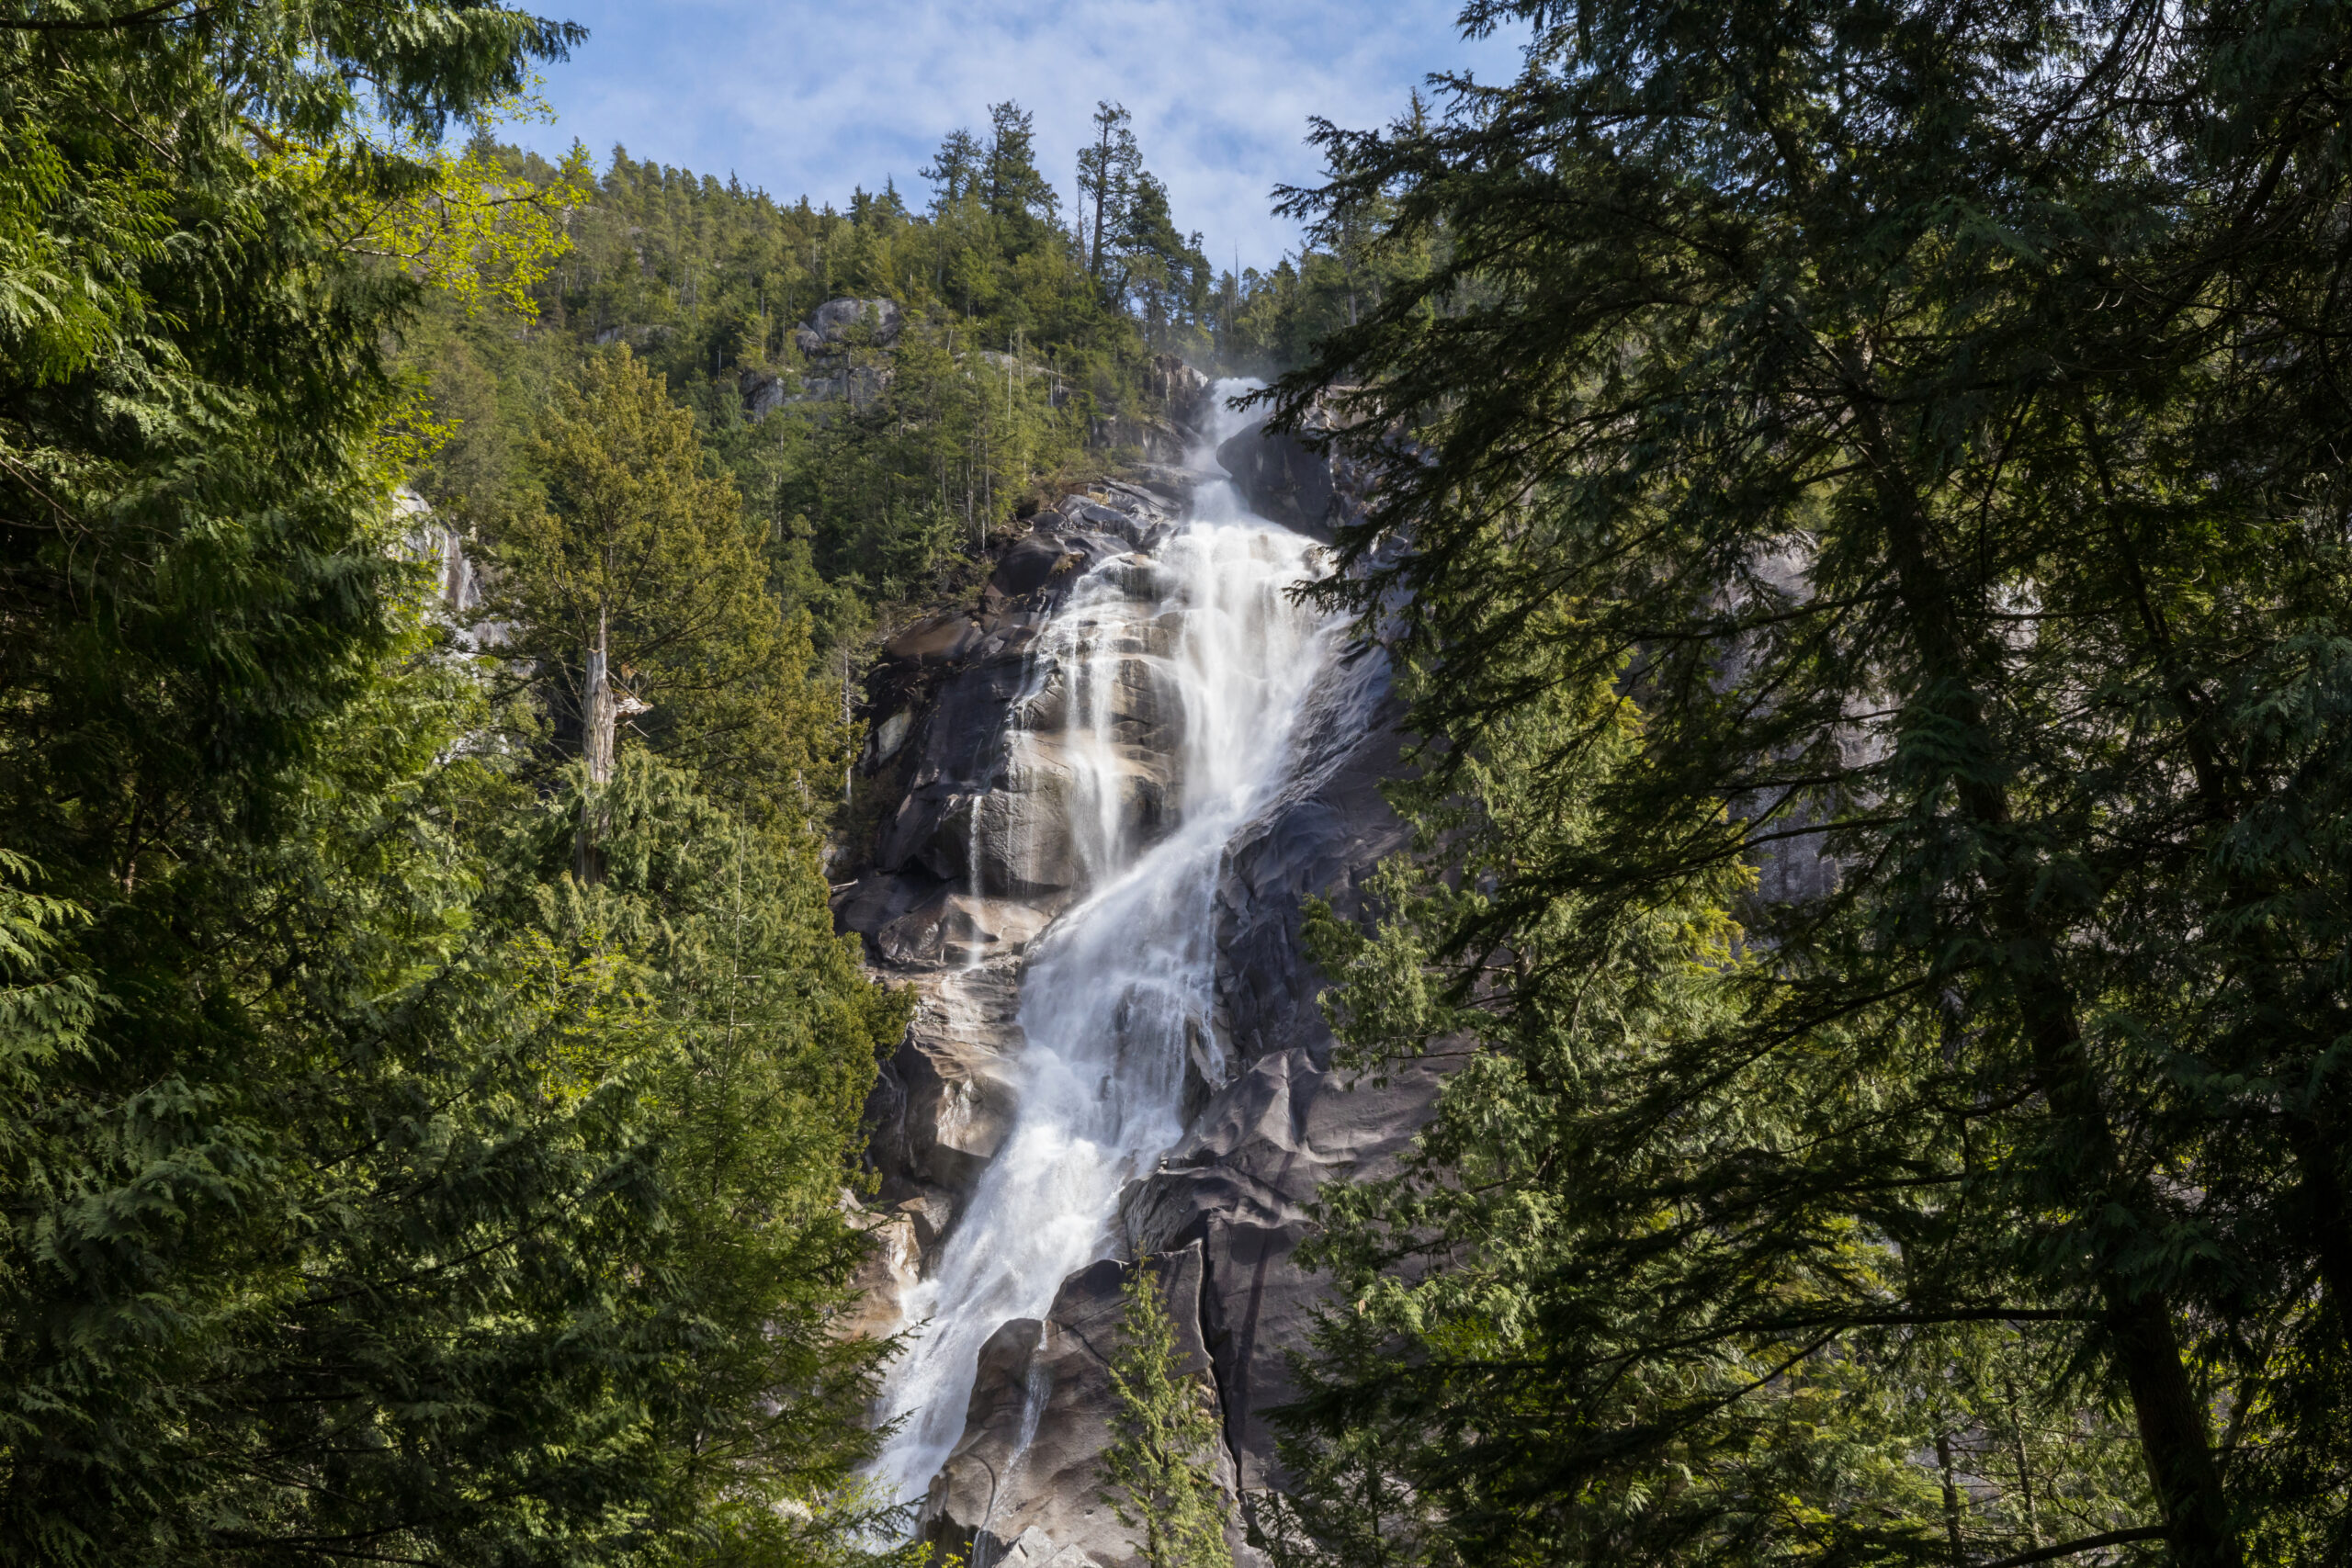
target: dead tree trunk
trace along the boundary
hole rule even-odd
[[[616,737],[617,703],[609,678],[609,634],[607,614],[601,608],[595,639],[587,654],[583,700],[582,708],[583,757],[587,775],[575,848],[575,874],[583,885],[601,882],[603,862],[599,840],[607,811],[603,795],[613,774]]]

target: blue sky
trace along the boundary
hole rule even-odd
[[[1042,166],[1070,200],[1075,156],[1097,98],[1119,100],[1132,112],[1147,165],[1169,184],[1179,225],[1202,231],[1214,261],[1266,266],[1298,241],[1295,228],[1269,215],[1268,191],[1278,183],[1311,181],[1317,164],[1304,139],[1311,114],[1355,127],[1384,123],[1403,110],[1410,90],[1433,71],[1474,71],[1482,80],[1508,77],[1518,61],[1512,40],[1464,41],[1453,25],[1459,0],[837,0],[833,3],[684,0],[633,5],[609,0],[547,0],[542,11],[585,23],[593,36],[570,62],[548,69],[543,94],[559,117],[553,126],[513,126],[505,134],[553,153],[578,136],[602,159],[616,141],[635,156],[741,180],[778,197],[844,205],[854,185],[876,190],[891,175],[915,205],[927,188],[916,175],[949,129],[985,126],[987,104],[1011,96],[1035,115]]]

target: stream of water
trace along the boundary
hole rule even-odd
[[[1222,1058],[1213,1026],[1213,898],[1225,848],[1286,779],[1303,700],[1335,648],[1335,631],[1288,599],[1290,586],[1320,568],[1314,544],[1250,512],[1208,454],[1243,424],[1224,401],[1249,383],[1219,382],[1208,444],[1193,460],[1204,476],[1182,521],[1151,549],[1104,559],[1074,585],[1035,642],[1024,700],[1013,711],[1050,716],[1051,728],[1010,728],[1005,768],[1045,770],[1053,787],[1025,792],[1066,818],[1025,829],[1069,833],[1086,876],[1083,894],[1033,946],[1020,983],[1016,1118],[930,1275],[906,1293],[905,1322],[925,1326],[887,1381],[882,1409],[903,1423],[876,1466],[876,1479],[898,1496],[916,1501],[962,1434],[979,1347],[1008,1319],[1044,1316],[1066,1276],[1123,1248],[1115,1232],[1118,1193],[1180,1137],[1188,1046],[1214,1065]]]

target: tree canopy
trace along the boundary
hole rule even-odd
[[[0,1556],[20,1563],[838,1562],[865,1554],[862,1414],[882,1348],[834,1327],[863,1241],[839,1207],[876,1050],[903,1020],[831,931],[811,807],[782,812],[767,766],[835,735],[802,722],[806,657],[759,577],[643,659],[761,669],[698,710],[689,678],[654,688],[650,713],[694,743],[625,749],[605,793],[603,880],[571,875],[579,770],[534,768],[430,571],[445,552],[394,491],[444,429],[389,352],[432,312],[527,296],[560,233],[552,214],[438,139],[494,112],[580,31],[498,6],[417,2],[216,6],[15,6],[0,22],[0,646],[10,697],[0,708]],[[683,423],[665,402],[636,432],[550,431],[526,482],[571,506],[567,475],[627,471]],[[673,590],[708,553],[748,555],[732,495],[693,456],[685,564],[651,550]],[[518,536],[511,637],[550,646],[562,636],[555,542],[526,560]],[[729,749],[713,734],[802,739]]]
[[[2346,1551],[2348,1146],[2343,1138],[2346,579],[2341,403],[2344,28],[2324,6],[1470,6],[1466,27],[1532,26],[1524,72],[1379,132],[1321,131],[1333,176],[1293,209],[1430,256],[1280,389],[1287,422],[1320,405],[1385,485],[1322,592],[1391,637],[1428,770],[1406,797],[1428,832],[1373,931],[1323,928],[1340,1026],[1362,1064],[1431,1050],[1464,1059],[1416,1164],[1398,1181],[1333,1194],[1323,1251],[1364,1323],[1334,1317],[1296,1416],[1299,1467],[1400,1561],[2026,1562],[2097,1553],[2196,1565],[2327,1562]]]

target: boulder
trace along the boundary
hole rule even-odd
[[[952,662],[975,650],[985,637],[983,624],[967,613],[958,610],[940,613],[915,624],[886,642],[885,650],[889,658],[918,662]]]
[[[1003,552],[990,578],[990,585],[1006,597],[1023,597],[1044,588],[1056,578],[1067,578],[1088,565],[1088,556],[1080,542],[1064,539],[1059,534],[1035,530]]]
[[[1010,1069],[1020,1046],[1014,957],[942,973],[917,987],[916,1014],[903,1041],[885,1064],[866,1112],[871,1132],[870,1156],[882,1174],[884,1200],[934,1199],[945,1204],[945,1218],[933,1220],[933,1229],[944,1235],[978,1174],[995,1155],[1009,1130],[1017,1095]]]
[[[854,1223],[866,1232],[874,1246],[851,1279],[858,1294],[852,1305],[832,1322],[833,1330],[844,1337],[883,1338],[899,1330],[903,1294],[917,1282],[920,1250],[913,1215],[898,1212],[876,1213],[845,1202]]]
[[[1011,898],[989,898],[967,894],[944,892],[930,902],[888,922],[876,935],[884,960],[902,969],[966,968],[1020,953],[1050,921],[1051,910]]]
[[[1256,424],[1227,439],[1216,450],[1217,460],[1232,477],[1236,486],[1257,512],[1312,536],[1328,539],[1337,490],[1329,460],[1292,434],[1268,432]]]
[[[1316,538],[1329,540],[1334,527],[1361,521],[1367,504],[1373,477],[1344,454],[1318,451],[1312,437],[1331,430],[1343,417],[1323,404],[1308,408],[1302,422],[1306,434],[1267,431],[1262,423],[1251,425],[1219,445],[1215,457],[1247,500],[1261,513]]]
[[[854,330],[862,322],[872,332],[872,342],[878,345],[893,343],[901,331],[904,316],[898,303],[885,299],[860,299],[844,298],[828,301],[816,309],[809,324],[820,341],[819,348],[849,343]]]

